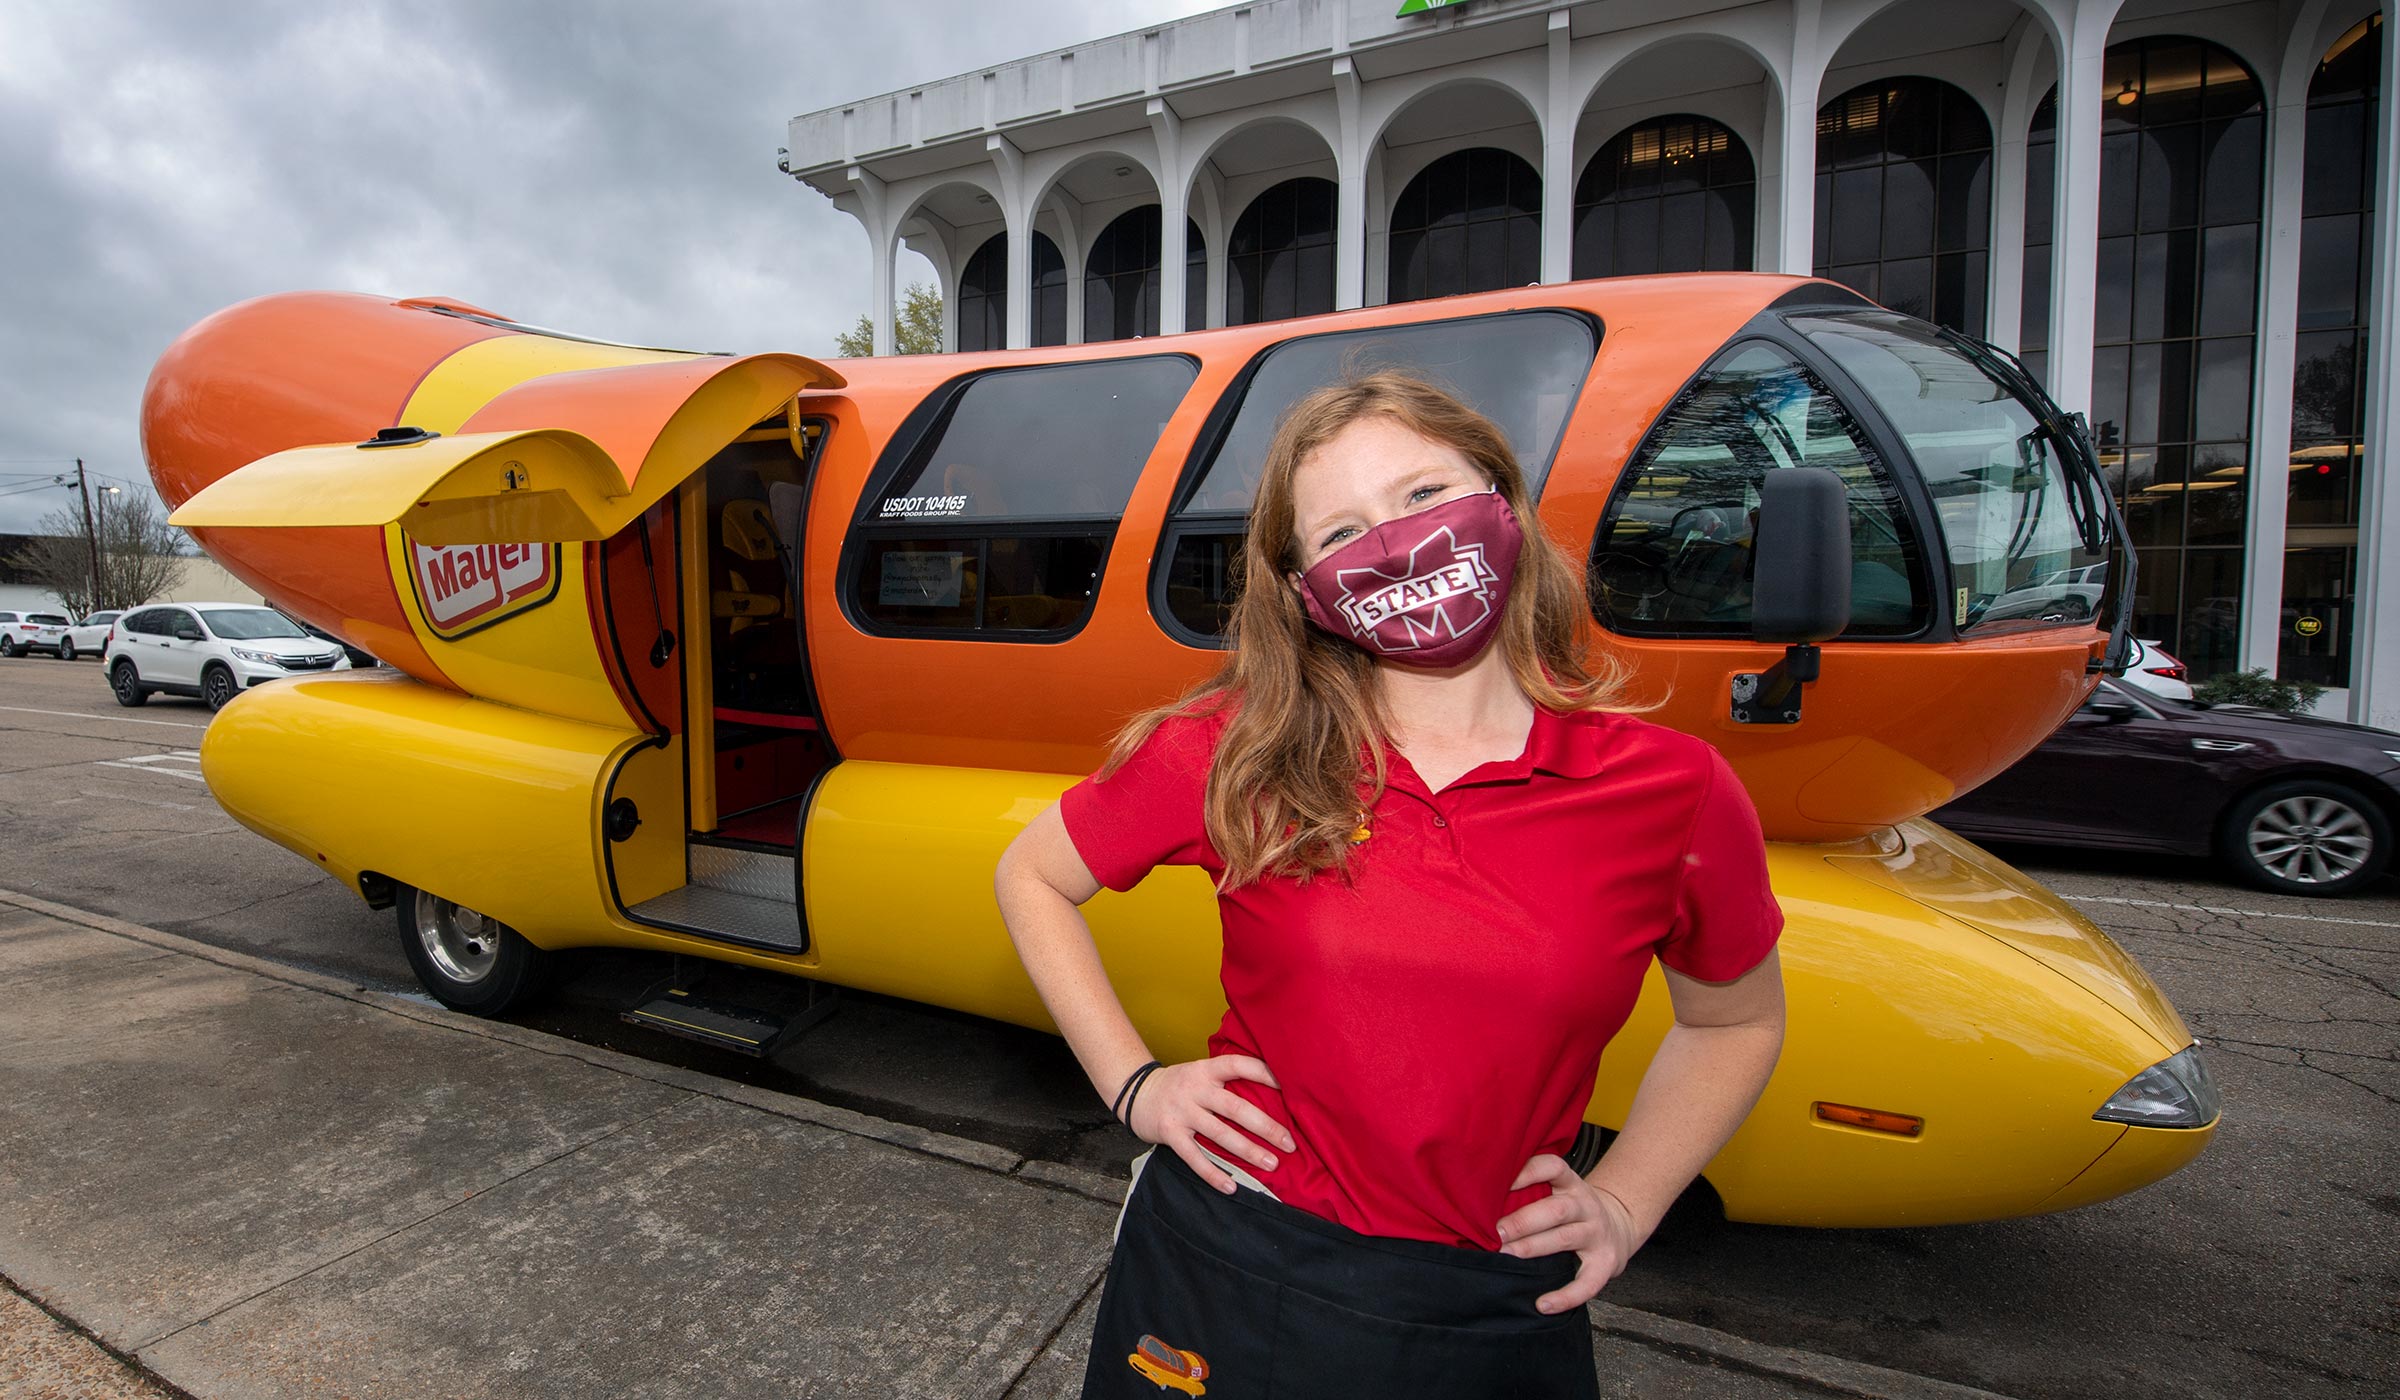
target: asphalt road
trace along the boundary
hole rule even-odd
[[[1736,1225],[1661,1236],[1606,1293],[1608,1300],[1774,1343],[1843,1356],[2026,1397],[2362,1396],[2400,1394],[2400,881],[2337,902],[2266,896],[2228,883],[2201,861],[2023,850],[2003,851],[2106,928],[2152,971],[2207,1047],[2229,1103],[2212,1149],[2179,1175],[2126,1198],[2062,1215],[1968,1227],[1839,1233]],[[208,711],[164,696],[133,712],[113,704],[96,663],[0,660],[0,885],[390,990],[414,988],[390,915],[373,913],[307,862],[242,829],[211,802],[195,762]],[[1137,1146],[1090,1098],[1064,1046],[1052,1038],[904,1002],[849,994],[841,1012],[767,1066],[620,1024],[613,1011],[664,968],[649,958],[611,953],[577,958],[554,1006],[523,1023],[1052,1159],[1119,1172]]]

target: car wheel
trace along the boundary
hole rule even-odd
[[[231,671],[222,665],[212,665],[204,671],[202,679],[202,697],[211,712],[221,710],[239,692]]]
[[[128,660],[121,660],[114,665],[110,674],[111,689],[119,704],[128,708],[143,706],[149,697],[149,692],[141,683],[134,663]]]
[[[2221,839],[2225,857],[2244,880],[2260,888],[2290,894],[2322,896],[2347,893],[2378,878],[2389,862],[2392,840],[2391,824],[2376,802],[2338,782],[2322,779],[2301,779],[2270,784],[2245,796],[2227,813]]]
[[[61,641],[58,650],[59,659],[70,662],[76,660],[78,654],[74,644],[70,638]]]
[[[18,648],[14,638],[0,637],[0,658],[14,658],[18,653]]]
[[[496,1016],[525,1001],[538,987],[545,955],[507,925],[424,890],[401,889],[395,905],[404,952],[424,988],[452,1010],[485,1016]]]

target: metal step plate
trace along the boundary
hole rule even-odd
[[[687,846],[692,883],[629,907],[628,912],[638,919],[721,936],[773,948],[803,951],[808,946],[796,902],[795,869],[793,857],[692,843]]]
[[[641,1006],[621,1013],[622,1020],[753,1056],[762,1056],[785,1029],[785,1019],[755,1008],[699,996],[676,988]]]

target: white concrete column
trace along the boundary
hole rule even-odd
[[[2048,390],[2066,411],[2089,410],[2091,402],[2100,192],[2100,127],[2103,99],[2103,69],[2108,32],[2121,0],[2079,0],[2067,29],[2066,52],[2061,57],[2057,107],[2056,182],[2050,328],[2047,368]]]
[[[985,143],[999,176],[1006,233],[1006,289],[1005,348],[1025,348],[1031,344],[1031,285],[1030,262],[1034,213],[1030,191],[1026,191],[1022,155],[1005,136],[989,135]]]
[[[1547,16],[1548,71],[1543,116],[1542,209],[1540,229],[1540,280],[1546,283],[1562,283],[1572,278],[1572,223],[1576,172],[1574,168],[1574,137],[1578,119],[1570,67],[1570,11],[1553,9]]]
[[[1159,295],[1160,335],[1179,334],[1187,328],[1186,283],[1186,261],[1189,251],[1187,217],[1188,177],[1182,166],[1179,119],[1163,98],[1151,98],[1145,111],[1157,146],[1161,226]]]
[[[1782,217],[1781,212],[1783,180],[1781,171],[1782,135],[1785,119],[1784,110],[1778,96],[1782,80],[1771,70],[1759,80],[1763,88],[1761,138],[1755,156],[1757,198],[1754,213],[1753,248],[1749,271],[1772,271],[1780,257]]]
[[[1194,174],[1190,188],[1204,238],[1205,300],[1203,308],[1186,307],[1186,325],[1192,328],[1217,328],[1225,325],[1228,285],[1227,245],[1231,226],[1221,182],[1212,164],[1204,163]]]
[[[1065,274],[1065,345],[1080,345],[1086,342],[1085,326],[1087,251],[1081,203],[1066,196],[1062,188],[1054,191],[1048,203],[1056,229],[1054,244],[1060,252]]]
[[[1818,99],[1827,56],[1821,51],[1821,0],[1792,0],[1793,34],[1789,68],[1778,76],[1783,88],[1782,119],[1777,166],[1780,176],[1778,235],[1771,260],[1766,260],[1769,270],[1804,276],[1813,272],[1815,164]]]
[[[1332,77],[1339,116],[1339,147],[1336,152],[1337,184],[1335,309],[1353,309],[1365,305],[1367,212],[1366,205],[1367,136],[1364,131],[1361,110],[1361,85],[1350,57],[1344,56],[1332,61]]]
[[[2042,57],[2049,47],[2044,30],[2030,15],[2018,21],[2006,52],[2006,74],[1992,165],[1989,279],[1987,283],[1987,340],[2013,351],[2022,351],[2023,274],[2029,130],[2032,116],[2042,94],[2039,84]]]
[[[2359,529],[2359,574],[2355,601],[2350,719],[2381,728],[2400,728],[2400,491],[2393,474],[2400,469],[2400,440],[2395,440],[2395,408],[2400,406],[2400,358],[2395,357],[2391,342],[2400,328],[2400,221],[2393,202],[2400,197],[2400,103],[2390,91],[2389,75],[2400,73],[2400,23],[2388,18],[2381,31],[2386,89],[2379,113],[2369,326],[2370,351]]]
[[[895,305],[894,283],[897,243],[884,181],[859,165],[846,168],[845,175],[857,195],[864,224],[873,250],[870,280],[872,343],[875,356],[887,356],[893,354]]]
[[[2244,482],[2247,521],[2236,666],[2278,669],[2287,520],[2304,172],[2306,114],[2309,83],[2317,61],[2312,23],[2306,37],[2296,31],[2289,37],[2267,122],[2265,200],[2255,343],[2252,428]]]

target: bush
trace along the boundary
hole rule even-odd
[[[2264,667],[2247,670],[2220,674],[2194,686],[2194,698],[2201,703],[2215,705],[2241,705],[2273,710],[2288,714],[2307,711],[2327,688],[2313,683],[2275,678]]]

